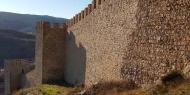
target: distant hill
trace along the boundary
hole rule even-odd
[[[63,22],[67,21],[67,19],[54,17],[42,15],[43,16],[39,15],[35,15],[23,14],[12,13],[6,12],[0,12],[0,29],[17,30],[15,31],[26,32],[35,32],[36,22],[43,20],[44,21],[48,21],[52,23],[65,23]]]
[[[2,68],[5,59],[10,59],[27,58],[34,59],[35,49],[35,38],[34,31],[35,33],[36,22],[43,20],[44,21],[48,21],[52,23],[63,23],[68,20],[67,19],[61,18],[52,17],[48,16],[30,15],[26,14],[20,14],[4,12],[0,12],[0,68]]]
[[[0,28],[0,67],[3,67],[3,63],[5,59],[10,59],[27,58],[34,59],[35,49],[35,36],[33,35],[20,32],[13,30],[1,30]]]

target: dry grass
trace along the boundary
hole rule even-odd
[[[153,86],[145,88],[139,88],[134,82],[130,81],[124,81],[122,82],[105,82],[99,83],[93,86],[88,89],[86,89],[86,92],[82,95],[190,95],[190,82],[188,81],[184,81],[177,84],[176,85],[172,84],[160,84]],[[73,88],[69,88],[52,85],[44,85],[36,87],[35,87],[19,91],[19,92],[14,95],[77,95],[73,93],[79,93],[82,89]]]
[[[135,88],[137,87],[128,88],[128,86],[121,86],[126,84],[125,83],[121,83],[117,82],[113,83],[107,83],[109,84],[105,83],[99,84],[98,85],[91,88],[87,90],[88,91],[84,94],[87,95],[190,95],[190,83],[189,81],[185,81],[178,84],[174,85],[173,84],[169,85],[162,84],[153,86],[146,88]]]
[[[100,83],[96,85],[93,86],[86,91],[85,95],[190,95],[190,81],[185,80],[183,76],[184,75],[180,73],[182,72],[179,72],[175,71],[177,72],[172,72],[167,75],[162,77],[160,81],[157,85],[155,84],[145,88],[140,88],[132,81],[114,82]]]
[[[43,85],[35,87],[22,90],[19,91],[15,94],[13,95],[71,95],[71,94],[76,92],[80,90],[81,89],[75,88],[70,88],[64,87],[53,85]]]
[[[135,85],[132,83],[126,84],[128,83],[122,82],[111,82],[107,83],[100,83],[88,89],[84,95],[190,95],[190,82],[184,82],[180,84],[175,86],[157,85],[146,89],[140,88],[139,88]],[[81,91],[81,89],[71,88],[62,87],[58,86],[50,85],[44,85],[40,86],[27,89],[21,90],[14,95],[75,95],[72,93],[75,93]]]
[[[95,85],[88,89],[87,90],[85,93],[85,95],[111,95],[111,94],[115,95],[120,92],[129,91],[135,89],[139,88],[138,87],[133,81],[122,81],[118,82],[101,82]]]
[[[140,88],[142,89],[128,91],[122,92],[115,94],[109,94],[112,95],[190,95],[190,84],[189,82],[185,82],[175,87],[160,85],[158,85],[152,88],[148,89],[144,89]]]

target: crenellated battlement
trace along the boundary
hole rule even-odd
[[[97,7],[101,5],[106,1],[104,0],[93,0],[91,4],[90,4],[83,10],[79,13],[77,14],[73,17],[67,22],[66,23],[67,26],[70,27],[77,23],[83,19],[85,19],[85,17],[87,17],[90,13],[91,15],[91,11],[92,13],[95,9],[99,8]]]
[[[66,23],[61,24],[57,23],[54,23],[52,24],[48,22],[44,21],[41,21],[37,23],[37,28],[40,29],[66,29],[68,24],[68,22]]]

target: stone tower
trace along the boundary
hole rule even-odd
[[[64,69],[65,57],[65,46],[66,30],[67,26],[64,24],[51,24],[51,25],[47,22],[41,22],[43,21],[39,22],[37,26],[36,47],[36,54],[35,58],[36,62],[36,73],[39,74],[37,79],[39,79],[38,82],[39,84],[43,83],[44,84],[57,84],[54,82],[60,82],[64,80],[63,75],[64,77],[63,67]]]

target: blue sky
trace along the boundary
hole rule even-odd
[[[90,2],[91,4],[91,0],[1,0],[0,5],[0,11],[10,12],[26,14],[32,14],[43,15],[47,15],[59,17],[66,18],[70,18],[76,14],[77,13],[84,9]]]

